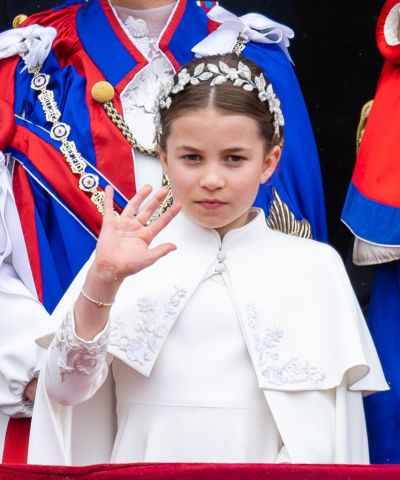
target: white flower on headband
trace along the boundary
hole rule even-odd
[[[234,86],[240,87],[247,91],[258,90],[258,97],[261,102],[267,102],[269,111],[273,117],[273,121],[275,134],[279,137],[279,129],[284,126],[284,118],[280,106],[280,101],[274,92],[271,84],[267,84],[266,80],[263,74],[254,77],[253,82],[251,69],[240,60],[237,68],[229,67],[223,60],[217,63],[201,63],[196,66],[192,75],[188,72],[187,68],[183,68],[178,74],[176,83],[172,80],[160,93],[158,101],[158,110],[169,108],[172,102],[171,95],[176,94],[183,90],[188,84],[197,85],[202,81],[207,81],[211,79],[210,86],[220,85],[228,81],[232,82]],[[161,122],[159,113],[155,117],[156,132],[156,136],[161,136]]]

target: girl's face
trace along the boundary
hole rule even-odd
[[[190,111],[175,119],[171,125],[170,135],[167,139],[165,151],[160,150],[160,159],[171,183],[174,198],[182,207],[183,212],[189,216],[198,224],[204,227],[216,229],[222,238],[228,230],[244,226],[247,222],[250,209],[256,197],[259,186],[271,176],[280,158],[281,150],[277,145],[267,152],[265,142],[261,137],[256,121],[246,115],[225,113],[212,107],[208,107],[194,111]]]

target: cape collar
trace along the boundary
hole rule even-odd
[[[266,226],[265,214],[262,209],[252,207],[251,211],[253,215],[250,221],[241,227],[233,229],[227,232],[222,241],[216,230],[205,228],[199,225],[182,212],[173,221],[157,238],[157,243],[171,240],[176,242],[178,248],[183,251],[187,250],[199,252],[213,252],[216,250],[233,249],[237,248],[241,249],[245,246],[250,248],[259,242],[260,235],[271,234],[272,232]]]
[[[117,295],[111,314],[109,352],[131,367],[144,375],[149,376],[172,329],[201,282],[216,274],[221,274],[227,289],[257,376],[259,388],[286,391],[322,390],[334,388],[346,380],[350,388],[356,390],[376,390],[386,386],[371,339],[354,303],[343,268],[336,254],[324,245],[271,231],[266,225],[264,215],[261,210],[258,215],[243,227],[231,230],[220,242],[217,232],[200,227],[183,214],[178,215],[157,238],[157,243],[171,241],[177,246],[176,250],[149,267],[126,279]],[[214,299],[210,299],[211,304],[204,304],[204,315],[208,313]],[[337,356],[337,347],[341,344],[341,356]]]
[[[91,0],[81,7],[77,15],[77,28],[80,39],[85,50],[102,73],[107,81],[120,93],[135,75],[148,64],[148,60],[142,55],[116,17],[108,0]],[[208,22],[206,13],[196,5],[195,0],[177,0],[175,7],[159,39],[159,46],[176,70],[193,58],[192,47],[208,35]]]

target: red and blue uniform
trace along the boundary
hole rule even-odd
[[[377,26],[377,43],[380,51],[386,60],[381,73],[372,107],[367,121],[342,217],[344,221],[358,238],[372,244],[390,247],[400,247],[400,165],[398,156],[400,117],[400,38],[394,39],[398,31],[400,2],[396,0],[388,0],[384,5],[379,16]],[[371,463],[400,463],[400,382],[398,373],[400,361],[400,260],[382,264],[375,267],[372,293],[368,310],[367,321],[381,360],[385,375],[391,389],[366,398],[365,407],[370,447]],[[391,34],[390,24],[394,27]]]

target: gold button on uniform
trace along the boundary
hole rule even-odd
[[[96,101],[103,104],[108,102],[111,101],[114,95],[114,89],[112,85],[108,82],[104,81],[99,81],[93,85],[91,92],[92,98]]]
[[[18,14],[14,19],[12,23],[13,28],[18,28],[28,17],[27,15],[23,14]]]

